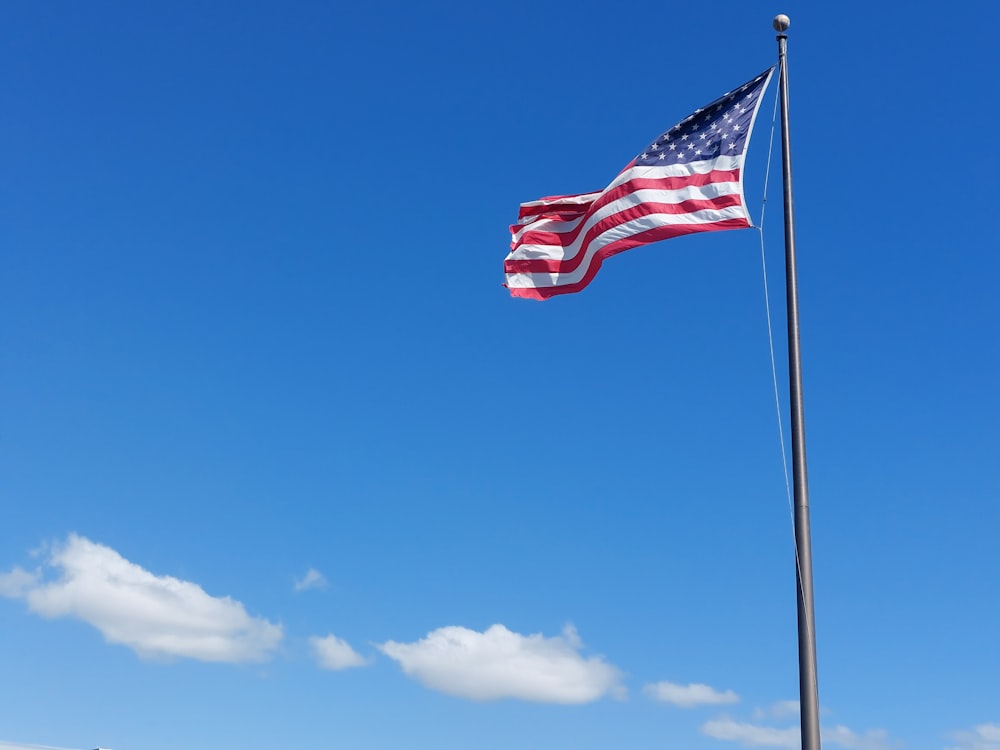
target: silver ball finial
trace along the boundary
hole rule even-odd
[[[784,14],[779,14],[774,17],[773,22],[773,28],[780,33],[787,31],[790,26],[790,20],[788,16]]]

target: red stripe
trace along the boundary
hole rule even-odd
[[[710,200],[696,199],[676,204],[642,203],[602,219],[587,230],[578,252],[570,259],[514,259],[505,261],[505,270],[509,267],[519,272],[541,272],[570,273],[577,269],[585,259],[588,246],[603,233],[629,221],[653,215],[672,214],[679,215],[707,209],[718,209],[741,205],[740,195],[728,194]],[[512,248],[524,244],[537,244],[564,247],[574,240],[585,225],[581,224],[577,229],[565,235],[543,231],[526,232]],[[739,221],[741,226],[749,226],[744,218],[699,224],[672,224],[664,229],[679,228],[676,235],[706,230],[697,227],[713,228],[728,221]],[[538,241],[529,243],[529,238],[537,238]],[[635,236],[644,236],[644,232]],[[639,244],[656,240],[647,240]],[[623,240],[616,240],[613,245]]]
[[[636,177],[625,182],[585,203],[562,202],[566,199],[578,198],[591,193],[573,195],[553,196],[542,198],[530,205],[522,204],[519,210],[519,220],[529,217],[539,217],[546,214],[578,213],[589,209],[595,209],[607,203],[618,199],[639,189],[650,189],[671,190],[694,186],[698,187],[718,182],[739,182],[739,169],[731,170],[715,170],[705,173],[657,178]]]
[[[642,177],[633,178],[598,196],[588,203],[558,202],[566,198],[577,198],[591,193],[581,193],[577,195],[554,195],[531,202],[541,205],[521,205],[517,217],[520,224],[511,226],[511,231],[516,232],[515,226],[523,226],[543,218],[567,221],[571,221],[587,211],[594,211],[637,190],[680,190],[686,187],[700,187],[718,182],[739,182],[741,172],[737,169],[717,169],[707,173],[654,178]],[[529,217],[532,221],[524,222]]]
[[[568,223],[584,217],[588,212],[587,208],[583,208],[573,212],[568,211],[551,213],[540,214],[533,218],[531,222],[522,223],[510,225],[510,230],[513,235],[526,231],[541,231],[529,229],[534,223],[543,220],[549,220],[564,223]]]
[[[605,192],[591,204],[590,210],[595,211],[608,204],[633,193],[640,189],[667,190],[677,190],[689,187],[701,187],[709,184],[731,182],[739,183],[741,174],[737,168],[732,170],[713,170],[707,173],[701,173],[684,176],[672,176],[659,178],[635,177]]]
[[[527,205],[523,204],[520,206],[518,218],[523,219],[530,216],[536,216],[543,213],[555,211],[560,212],[564,210],[584,210],[593,200],[584,203],[578,202],[571,202],[566,199],[574,199],[592,193],[545,197],[533,202],[534,205]],[[590,192],[599,194],[599,190]]]
[[[712,199],[692,199],[678,203],[659,203],[645,202],[606,217],[589,229],[584,242],[581,247],[581,252],[585,250],[587,245],[606,230],[632,219],[655,214],[686,214],[701,210],[719,209],[741,205],[740,195],[734,194],[726,194]],[[524,245],[537,245],[566,248],[570,246],[584,229],[586,224],[582,223],[570,231],[561,233],[542,230],[526,230],[512,245],[512,250]]]
[[[586,209],[588,213],[593,213],[605,205],[624,197],[639,189],[667,190],[680,189],[690,186],[702,186],[719,182],[739,182],[739,170],[718,170],[705,174],[694,175],[690,177],[670,177],[658,179],[636,178],[620,185],[604,194]],[[513,250],[521,244],[551,244],[561,247],[565,247],[576,239],[586,223],[582,222],[576,229],[566,233],[553,233],[559,238],[554,241],[528,241],[529,231],[516,240],[511,246]],[[558,220],[572,220],[579,217],[579,211],[574,215],[561,216],[557,214],[550,218]],[[704,204],[702,208],[720,207],[738,205],[738,203],[722,203]],[[686,212],[664,209],[659,213],[681,213]],[[693,205],[696,201],[692,200],[675,205]],[[512,234],[518,231],[512,226]],[[721,196],[713,200],[719,201]],[[671,204],[655,204],[662,206]],[[689,210],[700,210],[693,208]]]
[[[742,219],[731,219],[709,224],[693,225],[674,225],[666,227],[658,227],[636,235],[612,243],[595,253],[585,274],[582,279],[574,283],[545,287],[508,287],[512,296],[517,297],[543,300],[557,295],[577,292],[586,287],[598,272],[604,259],[634,247],[690,233],[745,228],[749,227],[749,223]],[[509,270],[505,262],[505,270]]]
[[[658,187],[658,189],[680,189],[690,186],[702,186],[718,182],[739,182],[739,168],[729,170],[715,170],[705,173],[695,173],[690,175],[653,178],[636,177],[627,182],[637,184],[641,187]]]

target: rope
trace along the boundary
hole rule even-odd
[[[790,482],[785,441],[783,430],[774,349],[771,313],[769,300],[763,226],[767,186],[771,163],[777,111],[779,98],[776,93],[774,113],[772,122],[764,187],[764,197],[762,202],[760,228],[761,256],[771,362],[778,425],[778,429],[787,498],[791,523],[792,538],[795,556],[797,581],[800,603],[804,592],[801,563],[795,523],[795,509]],[[813,660],[815,657],[815,640],[814,623],[811,617],[805,617],[806,632],[805,638],[813,645]],[[816,693],[815,672],[815,662],[813,662],[810,692],[803,688],[802,696],[805,701],[811,691],[812,700],[815,700]],[[799,623],[800,665],[800,676],[802,668],[802,619]],[[803,725],[803,744],[807,740],[805,723]],[[819,748],[819,737],[812,743]],[[813,721],[818,725],[818,717],[814,715]],[[818,712],[818,706],[811,706]],[[818,726],[814,729],[818,732]]]
[[[770,302],[765,250],[764,231],[764,220],[767,197],[767,189],[769,181],[778,106],[778,97],[776,94],[774,105],[770,135],[759,226],[761,256],[764,294],[773,387],[783,470],[789,513],[792,518],[794,535],[794,511],[785,440],[783,428],[773,335],[772,316]]]

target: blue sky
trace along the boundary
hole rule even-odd
[[[521,200],[600,189],[656,134],[775,62],[773,14],[788,12],[792,125],[821,704],[826,747],[856,750],[1000,749],[1000,448],[998,239],[989,193],[998,164],[993,46],[1000,8],[993,0],[895,8],[852,0],[832,6],[562,2],[485,4],[5,3],[0,10],[0,192],[0,415],[0,623],[0,740],[67,748],[335,747],[361,750],[535,748],[681,750],[797,746],[794,558],[769,360],[759,234],[751,230],[680,238],[613,257],[586,291],[541,303],[510,299],[500,284],[511,224]],[[780,171],[773,163],[764,230],[783,404],[785,397]],[[750,146],[745,188],[752,215],[759,217],[775,86],[771,84]]]

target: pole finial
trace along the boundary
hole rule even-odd
[[[780,33],[786,32],[790,26],[790,20],[788,16],[784,14],[779,14],[774,17],[772,24],[774,29]]]

